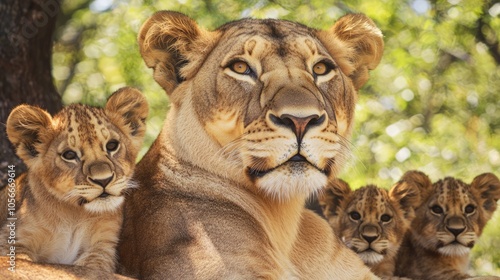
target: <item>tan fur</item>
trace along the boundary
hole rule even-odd
[[[34,263],[24,259],[17,259],[15,262],[15,271],[10,271],[11,267],[9,257],[0,256],[0,279],[17,280],[31,280],[62,279],[67,280],[98,279],[109,280],[113,279],[120,280],[131,280],[131,278],[116,274],[112,274],[108,272],[87,267],[79,266],[72,266],[56,264],[46,264]]]
[[[384,279],[393,279],[396,255],[405,234],[408,229],[413,218],[413,209],[420,203],[420,193],[416,185],[401,181],[394,185],[390,191],[371,185],[365,186],[353,191],[347,183],[339,179],[335,179],[330,182],[326,190],[319,196],[318,200],[324,215],[334,231],[346,245],[358,254],[367,266],[377,275]],[[391,217],[387,222],[382,219]]]
[[[22,257],[39,263],[67,264],[87,267],[109,273],[114,272],[116,260],[115,248],[118,240],[122,222],[122,204],[125,192],[135,185],[130,180],[132,176],[137,154],[141,146],[145,130],[145,121],[148,111],[147,101],[138,90],[125,88],[116,92],[109,98],[105,109],[78,104],[68,106],[53,117],[40,108],[27,105],[20,105],[11,112],[7,121],[7,132],[9,139],[14,145],[17,153],[28,167],[28,172],[17,180],[15,213],[8,213],[7,225],[15,223],[15,238],[8,239],[11,230],[4,224],[0,237],[2,241],[1,252],[3,256],[12,251],[11,246],[15,247],[15,252],[18,259]],[[7,240],[15,241],[8,244]]]
[[[169,94],[171,105],[162,133],[136,168],[136,178],[140,185],[126,200],[124,229],[119,250],[121,262],[129,274],[146,279],[370,279],[376,278],[356,255],[335,238],[327,223],[303,207],[306,196],[322,188],[328,179],[334,177],[349,155],[347,139],[351,130],[358,87],[367,79],[367,70],[377,66],[383,47],[382,36],[371,20],[362,15],[349,15],[341,19],[328,31],[319,31],[288,21],[246,19],[226,24],[214,31],[205,31],[189,18],[179,13],[162,11],[152,16],[143,26],[138,37],[140,50],[147,65],[154,70],[154,78]],[[317,76],[313,72],[313,66],[321,61],[331,64],[334,68]],[[251,70],[239,73],[231,67],[236,62],[245,62]],[[344,27],[356,30],[357,38],[349,37]],[[334,47],[345,51],[346,57],[338,57]]]
[[[451,177],[447,177],[432,184],[429,178],[423,173],[416,171],[409,171],[403,176],[403,180],[415,183],[422,191],[422,204],[416,210],[416,217],[412,222],[410,231],[406,235],[397,258],[396,275],[408,277],[414,279],[468,279],[472,277],[466,274],[469,258],[469,252],[481,234],[484,227],[494,212],[497,206],[497,202],[500,198],[500,180],[494,175],[490,173],[485,173],[474,178],[470,185]],[[487,276],[480,279],[487,279]]]

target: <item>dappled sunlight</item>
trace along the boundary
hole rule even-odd
[[[63,13],[68,16],[57,27],[53,58],[53,78],[65,104],[81,102],[93,105],[103,105],[110,93],[125,85],[138,88],[145,94],[150,105],[145,144],[139,154],[143,156],[160,131],[169,105],[167,96],[153,79],[152,71],[146,67],[140,55],[136,39],[141,24],[157,10],[170,9],[185,13],[194,18],[201,25],[211,29],[225,22],[243,17],[267,17],[294,20],[316,28],[327,29],[338,18],[347,12],[362,12],[371,17],[384,33],[385,51],[379,67],[372,71],[368,83],[360,89],[352,140],[352,157],[340,176],[355,186],[369,184],[389,186],[408,170],[417,169],[426,172],[433,180],[447,176],[454,176],[469,182],[479,173],[494,172],[500,177],[500,104],[500,64],[491,53],[491,45],[500,35],[500,4],[471,0],[430,1],[426,0],[399,1],[395,0],[330,2],[321,0],[299,1],[202,1],[198,0],[154,1],[127,0],[123,1],[97,0],[92,1],[63,1]],[[500,275],[500,215],[498,210],[474,251],[472,265],[479,273]]]

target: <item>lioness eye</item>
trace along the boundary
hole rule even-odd
[[[119,142],[115,140],[113,140],[109,141],[106,145],[106,148],[108,152],[112,152],[117,150],[119,145]]]
[[[237,61],[230,65],[231,70],[239,74],[242,74],[247,75],[251,73],[251,70],[249,66],[246,62],[241,61]]]
[[[358,212],[354,211],[352,212],[348,215],[352,218],[350,219],[357,220],[361,219],[361,216]]]
[[[431,207],[431,211],[436,214],[442,214],[444,212],[442,208],[440,206],[436,205],[435,205]]]
[[[327,65],[323,62],[319,62],[314,65],[313,70],[314,74],[318,75],[322,75],[326,74],[328,69]]]
[[[475,211],[475,207],[472,205],[470,204],[466,206],[464,210],[464,211],[466,214],[470,214],[474,212]]]
[[[68,160],[73,160],[77,158],[77,156],[76,152],[71,150],[68,150],[66,151],[61,155],[63,159]]]
[[[387,214],[383,214],[380,218],[381,221],[384,222],[389,222],[392,218],[391,216]]]
[[[317,76],[325,75],[329,73],[330,73],[331,70],[335,68],[333,64],[328,62],[329,61],[323,61],[319,62],[314,65],[312,70],[314,75]]]

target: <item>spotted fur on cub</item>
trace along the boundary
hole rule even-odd
[[[394,273],[396,255],[404,236],[414,216],[414,209],[420,201],[420,194],[418,188],[414,185],[405,181],[401,181],[394,185],[390,191],[373,185],[368,185],[353,191],[347,183],[339,179],[331,180],[326,189],[318,198],[319,202],[324,214],[334,231],[348,247],[357,253],[365,263],[377,275],[385,279],[390,279]]]
[[[12,111],[7,121],[7,136],[15,146],[17,154],[28,167],[28,171],[18,179],[16,194],[16,254],[38,263],[72,264],[91,268],[100,271],[113,272],[115,268],[115,250],[122,221],[122,207],[125,192],[134,185],[131,181],[137,155],[145,133],[145,119],[148,113],[148,106],[145,99],[139,91],[129,88],[125,88],[114,93],[109,99],[104,109],[80,104],[69,105],[53,117],[42,109],[28,105],[20,105]],[[4,242],[9,234],[8,227],[3,226],[0,236],[2,241],[1,254],[5,256],[10,245]]]
[[[432,279],[436,280],[455,279],[467,279],[471,277],[466,273],[468,266],[470,251],[480,236],[486,224],[493,214],[497,207],[497,202],[500,198],[500,181],[493,173],[484,173],[474,178],[470,184],[452,177],[447,177],[434,183],[424,173],[416,171],[409,171],[403,176],[403,180],[417,184],[422,193],[422,203],[416,210],[416,215],[406,236],[397,257],[396,275],[408,277],[414,279]]]

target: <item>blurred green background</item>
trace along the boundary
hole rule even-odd
[[[380,65],[372,73],[368,84],[361,89],[352,141],[353,157],[341,176],[355,188],[370,183],[389,188],[406,170],[417,169],[428,174],[433,181],[446,176],[455,176],[469,183],[477,174],[494,171],[500,177],[500,50],[498,44],[500,33],[500,1],[462,0],[435,1],[431,0],[356,0],[343,2],[323,0],[295,1],[277,0],[273,1],[257,0],[236,1],[192,0],[163,1],[111,0],[79,1],[64,1],[56,33],[53,58],[53,77],[65,104],[79,102],[103,106],[108,95],[115,90],[126,85],[139,88],[146,95],[151,107],[146,142],[140,154],[144,154],[159,132],[168,106],[168,99],[165,93],[153,80],[152,71],[145,66],[138,51],[136,36],[141,24],[155,11],[167,9],[183,12],[208,29],[214,29],[225,22],[245,17],[289,19],[320,29],[329,28],[337,18],[349,12],[362,12],[372,18],[384,33],[385,51]],[[500,275],[500,209],[489,223],[480,241],[473,250],[472,269],[474,274]]]

